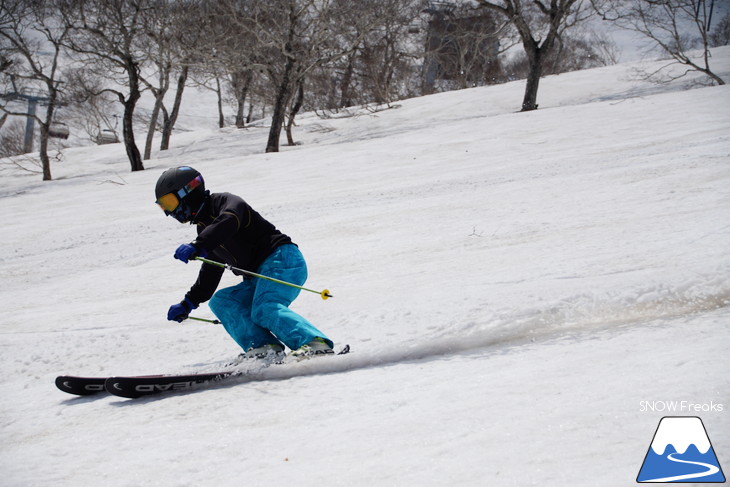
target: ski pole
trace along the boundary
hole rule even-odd
[[[266,276],[242,269],[234,267],[228,264],[221,263],[200,257],[194,257],[193,260],[198,260],[204,263],[230,270],[234,270],[250,276],[260,278],[299,289],[321,295],[323,300],[333,297],[328,289],[318,291],[311,289],[285,281]]]
[[[213,320],[201,318],[190,316],[188,316],[187,319],[214,324],[220,324],[222,323],[218,320]]]

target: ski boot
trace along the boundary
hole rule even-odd
[[[296,350],[291,351],[289,355],[298,360],[309,358],[316,356],[330,355],[334,355],[334,349],[322,338],[316,337],[311,341]]]
[[[276,344],[266,344],[262,346],[252,348],[240,354],[233,362],[227,365],[239,365],[245,362],[262,361],[274,363],[281,363],[285,357],[284,348],[282,345]]]

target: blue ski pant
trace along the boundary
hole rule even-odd
[[[288,307],[301,291],[299,289],[260,278],[247,279],[235,286],[224,288],[216,292],[209,302],[209,307],[221,322],[228,333],[245,350],[269,344],[282,344],[294,350],[318,337],[331,341],[308,321]],[[276,248],[264,261],[256,272],[263,275],[302,286],[308,277],[306,263],[297,245],[288,244]]]

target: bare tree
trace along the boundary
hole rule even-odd
[[[226,0],[218,3],[202,2],[191,12],[191,16],[197,16],[196,29],[183,31],[184,63],[190,73],[190,77],[195,85],[208,89],[216,93],[218,102],[219,127],[225,127],[225,118],[223,114],[223,104],[232,98],[236,109],[235,125],[240,128],[244,127],[246,122],[246,105],[253,82],[257,72],[253,67],[252,53],[256,48],[254,9],[258,6],[254,0]]]
[[[230,35],[220,37],[213,48],[216,55],[215,61],[223,70],[227,74],[226,79],[230,94],[236,107],[235,126],[242,129],[246,122],[246,104],[253,81],[258,73],[253,67],[252,48],[255,44],[250,30],[246,29],[237,30],[233,29]]]
[[[294,98],[303,95],[306,78],[319,68],[346,56],[356,48],[361,38],[349,38],[349,42],[335,42],[342,39],[340,32],[344,30],[365,32],[365,29],[353,29],[350,24],[343,25],[341,13],[352,8],[352,2],[344,0],[252,0],[245,2],[238,0],[221,1],[221,14],[235,21],[238,31],[250,39],[248,63],[242,63],[241,68],[264,73],[269,82],[272,111],[272,120],[266,148],[266,152],[277,152],[284,123],[288,116],[290,124],[296,112],[303,104]]]
[[[163,116],[162,135],[160,145],[160,151],[168,150],[173,129],[177,121],[181,106],[183,93],[185,89],[189,74],[190,66],[184,59],[180,65],[176,83],[176,87],[172,110],[168,111],[163,105]]]
[[[316,55],[316,50],[322,48],[321,42],[327,33],[328,11],[332,4],[331,0],[320,2],[309,0],[276,0],[261,3],[255,14],[259,53],[255,60],[256,64],[262,66],[272,84],[273,102],[272,120],[265,152],[278,152],[281,134],[288,105],[292,96],[314,63],[320,62]]]
[[[40,127],[40,146],[39,151],[43,173],[43,181],[52,180],[50,159],[48,155],[48,139],[55,112],[59,105],[60,89],[60,71],[58,63],[62,45],[68,34],[68,29],[60,25],[57,12],[43,0],[2,0],[0,17],[0,37],[4,38],[3,49],[9,49],[1,55],[6,61],[13,54],[23,61],[15,63],[3,62],[3,72],[10,74],[30,88],[39,89],[41,94],[33,97],[24,96],[28,105],[42,102],[46,108],[44,117],[37,116],[34,110],[29,109],[26,113],[10,113],[14,115],[33,117]],[[12,93],[16,98],[23,95]]]
[[[144,161],[150,159],[154,135],[157,129],[160,113],[164,108],[164,99],[170,86],[170,79],[176,60],[176,53],[175,36],[176,24],[173,10],[174,4],[158,3],[154,9],[150,9],[142,18],[145,26],[145,33],[142,45],[146,51],[145,59],[152,68],[153,77],[140,74],[139,79],[154,97],[154,104],[149,118],[148,127],[143,156]]]
[[[5,158],[19,155],[23,153],[24,147],[24,128],[20,122],[11,122],[0,135],[0,158]],[[5,119],[2,119],[3,123]],[[4,115],[6,118],[7,114]]]
[[[519,34],[527,58],[529,69],[526,87],[522,105],[522,111],[528,111],[538,109],[537,98],[539,82],[544,73],[545,61],[559,45],[559,40],[567,30],[587,19],[592,13],[584,4],[584,0],[552,0],[548,3],[544,0],[533,0],[529,3],[522,0],[476,0],[481,7],[490,9],[503,15],[510,19]]]
[[[102,91],[113,93],[124,108],[122,122],[124,143],[132,171],[144,170],[142,158],[135,140],[133,126],[135,109],[142,92],[142,81],[139,77],[147,57],[144,42],[146,32],[145,16],[155,9],[155,0],[64,0],[63,7],[64,20],[71,33],[67,45],[88,68],[94,71],[99,78],[109,80],[108,86],[104,87]],[[113,84],[119,84],[120,88],[115,88]]]
[[[426,54],[424,64],[424,92],[428,93],[433,91],[437,79],[447,83],[449,87],[460,89],[503,81],[503,75],[498,56],[508,47],[512,47],[511,41],[503,42],[506,36],[502,35],[508,21],[497,23],[494,13],[485,9],[475,9],[473,5],[434,4],[424,11],[430,15],[426,41]]]
[[[712,30],[709,41],[710,43],[710,47],[715,47],[722,46],[730,44],[730,14],[726,14],[716,25],[714,29]]]
[[[423,8],[423,2],[404,2],[400,0],[384,0],[364,5],[371,13],[359,13],[365,18],[369,19],[370,23],[366,24],[356,59],[354,80],[360,89],[367,97],[366,101],[379,104],[391,102],[395,99],[413,95],[415,90],[421,87],[415,81],[419,78],[421,70],[417,63],[423,56],[423,45],[414,44],[414,39],[409,33],[410,26],[417,20]]]
[[[307,75],[306,89],[310,102],[304,105],[316,109],[336,109],[369,102],[383,103],[405,93],[398,88],[411,82],[410,78],[415,72],[417,54],[413,51],[423,52],[421,46],[407,33],[409,26],[424,6],[423,1],[385,0],[363,0],[356,2],[338,0],[331,11],[332,34],[328,40],[330,51],[344,54],[314,68]]]
[[[236,102],[236,110],[235,123],[236,127],[241,128],[245,127],[246,117],[246,104],[252,80],[253,80],[254,74],[253,70],[249,69],[242,69],[230,74],[230,80],[231,90]]]
[[[190,66],[188,78],[188,84],[193,87],[206,89],[216,94],[218,119],[218,127],[221,128],[225,127],[225,118],[223,110],[224,106],[224,89],[225,77],[222,66],[215,62],[208,60]]]
[[[208,32],[205,26],[205,19],[200,18],[202,11],[196,2],[170,2],[158,1],[143,17],[145,28],[145,35],[140,44],[147,50],[146,61],[147,67],[151,68],[152,75],[140,75],[140,80],[153,95],[155,102],[149,118],[147,135],[143,158],[147,161],[151,156],[153,137],[159,128],[162,132],[161,150],[166,150],[169,146],[169,140],[178,116],[190,65],[199,54],[200,50],[197,44]],[[172,111],[168,112],[164,99],[171,85],[171,78],[177,72],[178,76]],[[160,113],[163,117],[163,124],[159,124]]]
[[[210,43],[212,19],[206,8],[206,2],[191,1],[189,2],[175,2],[167,7],[173,11],[172,21],[174,37],[173,42],[176,54],[173,69],[177,75],[175,93],[172,108],[169,112],[164,104],[161,108],[163,115],[162,134],[160,150],[168,150],[172,131],[179,115],[183,94],[189,79],[191,69],[194,69],[201,64],[201,59],[206,55],[202,46]]]
[[[295,88],[296,94],[291,100],[287,115],[287,121],[285,129],[288,145],[292,146],[296,144],[293,137],[293,131],[294,121],[296,116],[302,108],[304,104],[304,95],[305,91],[304,84],[304,78],[300,78]]]
[[[119,117],[115,110],[118,104],[116,96],[111,93],[104,91],[104,80],[100,79],[94,72],[78,66],[71,65],[64,71],[67,82],[65,97],[67,104],[64,109],[73,119],[78,120],[89,139],[98,143],[102,140],[102,133],[111,140],[118,139],[117,131]]]
[[[307,108],[334,110],[359,104],[384,104],[400,98],[418,95],[420,88],[421,60],[423,56],[423,34],[415,34],[411,31],[420,22],[419,15],[428,3],[423,0],[363,0],[356,2],[339,0],[331,12],[332,20],[330,52],[342,54],[312,69],[307,75]]]
[[[607,66],[617,64],[620,62],[621,54],[621,50],[611,36],[606,33],[594,31],[589,34],[588,42],[591,50],[601,65]]]
[[[672,78],[680,77],[692,71],[698,71],[705,74],[714,82],[720,85],[725,84],[724,80],[710,69],[710,29],[715,0],[706,1],[702,0],[643,0],[631,2],[625,2],[618,0],[611,0],[608,4],[596,5],[596,10],[607,20],[613,21],[620,27],[640,33],[650,39],[674,60],[669,66],[676,64],[684,65],[688,68],[685,72]],[[700,51],[700,56],[694,56],[692,51],[696,49]]]

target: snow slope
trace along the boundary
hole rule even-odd
[[[544,78],[537,112],[517,113],[523,82],[409,99],[377,113],[357,109],[325,119],[305,113],[295,132],[301,145],[262,155],[267,129],[206,129],[175,135],[170,152],[156,154],[144,172],[130,173],[121,146],[68,148],[51,184],[2,166],[1,206],[6,219],[0,264],[2,398],[0,402],[0,468],[5,486],[371,485],[632,486],[662,415],[701,415],[721,465],[730,465],[730,369],[727,358],[730,335],[730,95],[728,86],[689,89],[687,78],[661,87],[631,79],[635,63]],[[209,189],[239,193],[297,242],[309,261],[310,288],[329,288],[335,297],[326,301],[304,293],[293,305],[341,344],[350,343],[352,355],[252,371],[251,377],[199,391],[133,401],[113,397],[75,398],[54,389],[56,374],[116,375],[217,370],[240,351],[219,326],[165,321],[167,306],[179,300],[195,278],[198,264],[183,265],[171,258],[176,245],[191,240],[195,230],[165,218],[154,204],[153,185],[164,168],[189,163],[204,173]],[[713,66],[726,78],[730,77],[730,47],[714,51]],[[670,400],[693,404],[675,411],[659,410]],[[212,316],[204,305],[197,316]],[[224,285],[238,282],[227,274]]]

